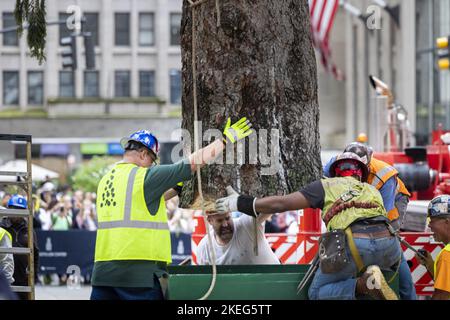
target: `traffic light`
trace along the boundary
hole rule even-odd
[[[438,62],[438,66],[440,70],[445,70],[450,69],[450,46],[449,48],[450,40],[450,36],[446,36],[448,37],[441,37],[436,40],[437,48],[439,49],[438,56],[439,57]]]
[[[63,48],[63,50],[61,54],[62,56],[62,62],[63,68],[71,68],[72,70],[76,70],[77,68],[77,58],[76,41],[76,37],[74,34],[73,36],[65,37],[61,39],[60,43]]]
[[[86,69],[89,70],[95,70],[95,55],[94,44],[91,33],[84,33],[84,39],[85,53]]]

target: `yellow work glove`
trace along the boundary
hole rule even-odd
[[[183,182],[179,182],[173,189],[177,192],[178,195],[180,195],[182,191],[182,188],[184,184]]]
[[[225,135],[226,139],[224,137],[224,142],[227,143],[229,142],[234,143],[246,137],[252,133],[252,130],[250,129],[252,125],[249,120],[248,121],[246,117],[243,117],[237,122],[232,125],[231,124],[231,118],[228,118],[223,134]]]

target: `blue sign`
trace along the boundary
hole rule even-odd
[[[67,144],[42,144],[40,150],[42,156],[48,155],[65,156],[69,154],[70,152],[70,146]]]
[[[122,147],[120,143],[109,143],[108,146],[108,154],[111,155],[122,155],[124,153],[124,149]]]
[[[37,238],[39,249],[40,264],[38,273],[43,274],[57,273],[58,274],[66,274],[69,266],[76,266],[80,268],[81,274],[84,276],[92,274],[94,260],[96,232],[83,230],[55,231],[48,231],[36,230]],[[171,233],[172,255],[172,264],[177,265],[187,258],[191,257],[191,234],[177,233]]]

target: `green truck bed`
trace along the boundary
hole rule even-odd
[[[213,300],[303,300],[307,299],[308,286],[297,296],[297,286],[309,268],[309,265],[240,265],[238,266],[217,266],[217,278],[215,286],[211,294],[208,299]],[[195,300],[201,298],[207,291],[210,285],[212,277],[212,267],[208,266],[171,266],[169,269],[169,287],[168,292],[170,300]],[[398,292],[398,276],[392,281],[391,285],[395,292]],[[394,273],[385,273],[386,279],[391,279]]]

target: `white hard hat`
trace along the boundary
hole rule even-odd
[[[42,187],[42,191],[45,192],[50,191],[54,191],[56,189],[54,184],[50,182],[46,182]]]

